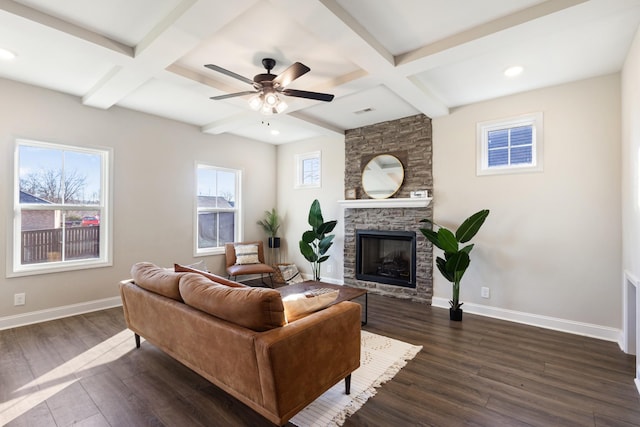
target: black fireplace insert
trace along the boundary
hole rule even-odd
[[[365,230],[356,230],[356,279],[412,288],[416,288],[416,233],[411,231]]]

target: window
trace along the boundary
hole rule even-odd
[[[237,170],[225,169],[202,164],[197,164],[196,218],[196,229],[195,256],[224,253],[224,243],[242,240],[240,215],[241,209],[240,204],[241,172]]]
[[[110,150],[86,148],[26,140],[18,140],[16,144],[14,184],[14,228],[11,275],[33,274],[110,265],[110,239],[109,194]]]
[[[543,148],[542,112],[509,119],[478,123],[477,128],[477,147],[478,152],[477,161],[477,175],[485,175],[507,173],[542,171]]]
[[[297,172],[295,188],[299,189],[302,188],[320,188],[321,184],[321,155],[320,151],[319,151],[296,155],[296,170]]]

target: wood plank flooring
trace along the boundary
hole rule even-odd
[[[449,322],[447,311],[417,303],[369,294],[369,322],[363,329],[423,346],[423,350],[355,414],[345,421],[347,426],[640,426],[640,398],[633,382],[635,357],[623,354],[617,344],[468,314],[461,323]],[[126,330],[121,308],[107,310],[0,332],[0,425],[17,426],[265,426],[272,425],[232,397],[227,395],[147,342],[136,351],[132,332]]]

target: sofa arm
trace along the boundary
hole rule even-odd
[[[283,423],[360,366],[360,357],[361,306],[356,303],[345,301],[288,324],[283,327],[261,333],[256,338],[256,353],[260,375],[264,406],[280,416]]]

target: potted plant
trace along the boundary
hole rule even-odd
[[[459,300],[460,282],[470,263],[470,253],[475,244],[470,244],[463,247],[460,245],[470,241],[477,233],[489,214],[490,210],[482,210],[468,217],[458,228],[455,233],[448,229],[432,222],[429,218],[420,221],[430,224],[430,228],[419,229],[425,237],[434,245],[444,251],[444,258],[440,257],[436,257],[436,264],[443,277],[453,284],[453,289],[452,298],[450,301],[450,320],[462,321],[462,304]],[[433,230],[434,225],[438,227],[437,231]]]
[[[333,243],[333,239],[336,235],[327,235],[335,228],[337,221],[335,220],[324,222],[319,201],[316,199],[312,204],[309,212],[308,221],[312,229],[304,232],[299,243],[301,253],[311,264],[315,281],[320,281],[320,271],[321,263],[326,261],[329,257],[326,253]]]
[[[263,220],[257,221],[257,224],[261,226],[268,235],[269,236],[268,243],[269,248],[280,248],[280,238],[276,236],[277,232],[280,227],[279,218],[277,212],[275,208],[270,211],[265,211],[265,216]]]

